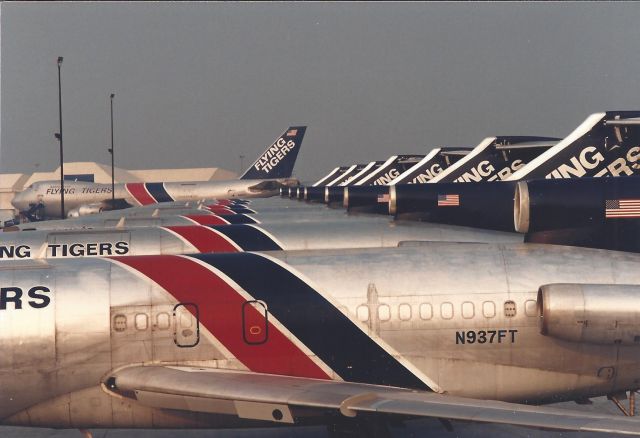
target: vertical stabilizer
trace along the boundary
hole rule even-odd
[[[260,156],[245,172],[240,179],[262,179],[285,178],[291,177],[300,147],[306,131],[306,126],[293,126],[284,131]]]

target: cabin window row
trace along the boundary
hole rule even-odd
[[[482,317],[488,319],[498,316],[498,307],[501,306],[502,315],[507,318],[515,317],[518,313],[518,308],[515,301],[510,300],[497,304],[492,301],[485,301],[477,305],[470,301],[462,302],[457,308],[452,302],[444,302],[434,306],[430,303],[423,303],[413,306],[407,303],[401,303],[395,307],[397,318],[402,321],[409,321],[413,319],[428,320],[438,317],[444,320],[448,320],[453,319],[457,311],[463,319],[472,319],[476,317]],[[376,310],[378,319],[383,322],[388,321],[392,318],[392,306],[383,303],[378,305]],[[356,309],[356,315],[358,320],[365,322],[369,320],[370,316],[370,306],[363,304]],[[536,304],[536,300],[527,300],[524,304],[524,312],[527,317],[534,317],[537,315]]]
[[[131,315],[130,321],[126,314],[116,314],[113,318],[113,329],[117,332],[122,332],[126,331],[130,323],[134,329],[138,331],[146,331],[149,327],[149,315],[142,313]],[[170,313],[162,312],[155,315],[155,329],[164,330],[168,330],[171,326],[171,318]],[[184,316],[181,326],[185,326],[189,327],[192,323],[188,317]]]

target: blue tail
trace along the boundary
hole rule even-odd
[[[244,173],[240,179],[260,179],[283,178],[291,177],[292,173],[303,138],[306,131],[306,126],[295,126],[290,127],[279,136]]]

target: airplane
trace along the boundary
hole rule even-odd
[[[513,195],[517,181],[533,178],[607,176],[627,176],[639,172],[640,145],[636,125],[640,123],[640,111],[610,111],[591,115],[564,139],[556,144],[550,143],[511,145],[515,154],[529,153],[529,160],[518,160],[518,168],[496,173],[497,164],[486,161],[482,155],[471,154],[424,184],[409,184],[392,181],[386,194],[386,187],[349,188],[345,202],[348,212],[390,214],[397,218],[419,220],[512,231]],[[494,153],[504,153],[509,146],[494,147]],[[479,149],[486,154],[488,141],[483,141]],[[539,155],[533,161],[531,153]],[[467,170],[465,163],[473,165]],[[475,182],[480,178],[485,182]]]
[[[389,173],[398,174],[402,173],[407,169],[412,167],[424,157],[423,155],[393,155],[385,161],[373,161],[366,167],[354,178],[337,185],[328,185],[324,187],[324,197],[323,202],[330,207],[338,207],[342,206],[343,202],[344,193],[348,191],[349,187],[372,186],[377,186],[385,180],[389,179]],[[381,178],[378,172],[385,172],[387,175]],[[298,196],[298,199],[306,199],[307,195],[302,196]]]
[[[421,182],[428,180],[467,154],[472,149],[468,148],[435,148],[409,169],[397,177],[403,179],[408,177],[407,172],[411,172],[411,179],[419,180]],[[325,185],[330,186],[332,181],[328,182],[331,177],[344,174],[350,167],[348,166],[341,166],[334,169],[326,176],[322,178],[309,187],[305,187],[305,191],[304,200],[311,202],[326,202]],[[288,188],[282,188],[280,191],[281,198],[287,196],[291,197]]]
[[[305,214],[296,209],[293,215],[291,211],[273,211],[263,214],[228,214],[222,215],[202,209],[196,210],[186,210],[172,214],[142,214],[130,216],[111,214],[117,212],[108,212],[71,219],[29,222],[3,228],[4,233],[19,231],[50,230],[78,230],[112,228],[120,228],[184,225],[191,225],[195,224],[208,225],[241,224],[245,223],[254,224],[288,223],[301,222],[313,223],[322,222],[344,222],[355,223],[349,216],[327,209],[310,211]],[[370,222],[375,223],[390,223],[390,218],[379,216],[358,218],[358,223]]]
[[[606,395],[617,402],[640,386],[638,304],[640,285],[640,254],[536,244],[422,243],[401,248],[86,258],[2,263],[0,271],[0,347],[0,424],[20,426],[66,428],[219,428],[327,424],[334,436],[386,436],[388,423],[421,417],[511,424],[547,429],[593,431],[640,435],[640,422],[630,418],[536,406],[544,403]]]
[[[404,221],[396,223],[372,222],[360,223],[323,221],[318,223],[300,222],[277,222],[268,224],[182,225],[169,225],[150,227],[130,227],[83,230],[41,230],[24,233],[0,233],[0,261],[38,259],[107,256],[236,252],[245,251],[280,251],[344,248],[395,247],[411,244],[417,241],[443,241],[508,243],[523,242],[523,234],[481,230],[472,228]]]
[[[614,177],[626,177],[640,174],[640,111],[609,111],[591,115],[565,138],[502,181],[457,183],[453,182],[421,185],[393,185],[389,191],[389,214],[397,218],[411,218],[467,226],[475,226],[500,230],[513,230],[513,203],[515,188],[519,181],[538,179],[566,179],[609,176]]]
[[[496,137],[487,137],[468,153],[462,157],[453,164],[427,180],[425,184],[441,184],[446,182],[495,181],[504,179],[562,139],[557,138],[524,136],[498,136]],[[388,214],[391,186],[396,186],[407,180],[409,175],[417,170],[410,170],[410,174],[400,176],[384,185],[377,187],[353,187],[345,188],[343,198],[343,206],[350,212],[360,212],[382,214]],[[422,166],[435,165],[432,161],[426,161]],[[436,161],[437,155],[433,155],[433,161]]]
[[[65,182],[65,215],[77,216],[106,210],[174,201],[193,201],[210,198],[219,198],[223,199],[236,198],[266,197],[276,195],[281,186],[298,185],[298,181],[291,177],[293,169],[307,126],[292,126],[283,132],[238,179],[222,181],[189,182],[122,183],[114,185],[116,205],[112,205],[112,192],[111,185],[69,181]],[[32,184],[13,198],[12,203],[14,207],[30,220],[38,220],[61,217],[60,196],[60,182],[45,181]]]

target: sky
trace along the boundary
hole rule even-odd
[[[239,172],[241,161],[247,166],[289,125],[309,125],[294,173],[303,180],[316,180],[335,166],[384,159],[396,153],[427,153],[432,147],[477,145],[487,135],[524,135],[565,136],[591,113],[607,110],[640,110],[640,4],[607,2],[359,3],[6,3],[0,4],[1,48],[0,173],[50,171],[59,165],[58,122],[58,56],[65,57],[61,68],[64,147],[65,161],[94,161],[109,164],[110,131],[109,94],[114,93],[115,166],[126,168],[220,167]]]

